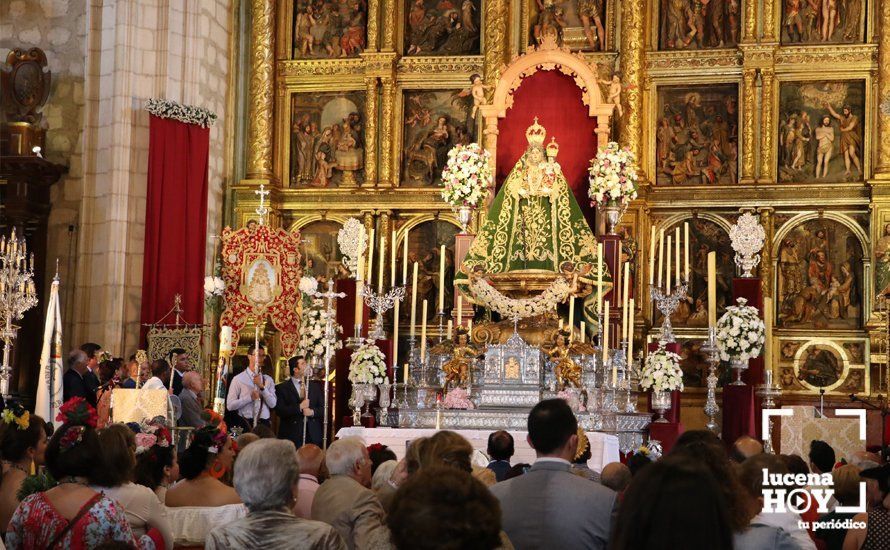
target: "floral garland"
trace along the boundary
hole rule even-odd
[[[572,290],[570,283],[564,277],[557,277],[546,290],[533,298],[516,299],[507,297],[497,290],[486,280],[479,278],[471,281],[469,287],[475,299],[484,306],[496,311],[506,318],[528,318],[554,310],[558,304],[564,302]]]
[[[682,371],[680,367],[680,355],[667,350],[662,344],[658,349],[647,356],[640,380],[640,387],[647,390],[660,391],[672,391],[676,390],[683,391]]]
[[[161,419],[154,419],[150,421],[138,424],[132,423],[127,425],[135,432],[136,454],[139,455],[145,453],[155,446],[166,448],[172,446],[172,437],[169,430]]]
[[[384,355],[378,347],[373,343],[366,343],[353,352],[349,367],[348,380],[354,384],[377,384],[390,383],[387,374]]]
[[[30,423],[30,413],[19,402],[12,402],[0,413],[0,417],[7,425],[16,425],[18,430],[28,430]]]
[[[595,206],[614,201],[625,204],[637,198],[637,188],[638,178],[635,155],[627,148],[622,148],[615,142],[609,142],[606,146],[600,149],[595,158],[590,161],[588,194]]]
[[[312,304],[309,309],[305,311],[301,321],[299,349],[308,357],[313,356],[324,356],[328,341],[324,336],[329,315],[321,299],[312,299]],[[342,326],[336,323],[335,317],[330,316],[334,335],[330,342],[332,351],[342,349],[342,341],[337,337],[344,332]]]
[[[343,263],[349,269],[351,276],[355,277],[358,269],[358,260],[364,253],[366,249],[368,238],[366,230],[363,224],[357,218],[350,218],[345,222],[343,226],[338,232],[338,245],[343,256]]]
[[[747,301],[743,298],[737,298],[738,305],[727,307],[726,311],[717,324],[717,343],[721,359],[725,361],[736,360],[745,362],[760,355],[765,339],[765,327],[756,308],[746,305]]]
[[[442,173],[442,186],[441,195],[444,201],[456,208],[463,207],[477,208],[486,196],[492,181],[492,173],[490,164],[491,154],[476,143],[466,145],[457,145],[448,152],[448,159]]]
[[[215,113],[205,108],[195,106],[185,105],[171,100],[155,98],[149,98],[145,104],[145,110],[151,114],[160,118],[173,119],[188,124],[194,124],[206,128],[214,125],[218,117]]]

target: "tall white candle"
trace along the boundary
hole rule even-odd
[[[650,232],[649,253],[648,263],[649,271],[649,284],[652,285],[654,284],[655,271],[655,261],[656,231],[653,225]]]
[[[428,304],[428,300],[424,299],[422,303],[421,336],[421,345],[420,349],[421,357],[421,362],[425,362],[426,355],[426,342],[427,326]]]
[[[378,294],[382,293],[383,287],[384,273],[386,245],[386,241],[384,237],[380,237],[380,254],[378,270],[378,286],[377,290]]]
[[[680,227],[678,226],[675,230],[675,275],[674,284],[679,286],[681,284],[680,275],[681,270],[680,259]]]
[[[416,321],[417,299],[417,290],[418,268],[418,264],[416,261],[413,266],[412,292],[410,320],[410,337],[415,337],[416,331]]]
[[[453,339],[453,320],[449,319],[447,323],[447,337],[449,340]]]
[[[629,314],[627,334],[628,348],[627,356],[628,366],[632,365],[633,357],[633,342],[634,330],[633,330],[635,318],[635,301],[632,297],[629,301]]]
[[[446,250],[445,245],[441,245],[440,249],[439,266],[439,282],[438,305],[438,312],[444,312],[445,272],[445,252]]]
[[[463,310],[463,301],[462,296],[458,291],[457,296],[457,326],[463,326],[462,320]]]
[[[407,287],[408,281],[408,265],[409,263],[408,258],[409,230],[406,229],[404,238],[403,251],[403,262],[402,271],[403,285]]]
[[[664,256],[664,231],[663,229],[659,231],[658,265],[657,274],[657,288],[661,289],[662,287],[663,276]]]
[[[629,279],[629,262],[624,262],[623,278],[622,301],[622,340],[626,340],[628,316]]]
[[[601,344],[603,365],[606,365],[608,361],[609,345],[609,302],[608,300],[604,302],[603,331],[602,341]]]
[[[766,373],[771,374],[773,362],[772,353],[772,330],[774,310],[773,309],[773,301],[772,297],[763,297],[765,333],[765,339],[763,351],[764,363],[764,368]]]
[[[359,327],[363,321],[363,289],[364,283],[363,279],[364,257],[360,256],[358,260],[358,277],[356,281],[356,288],[355,307],[354,316],[355,318],[354,325]]]
[[[397,287],[396,270],[397,248],[396,233],[393,229],[391,233],[390,258],[391,262],[390,269],[390,283],[391,287]]]
[[[684,221],[684,280],[689,282],[689,272],[690,268],[689,257],[690,240],[689,231],[689,223]],[[691,293],[691,287],[690,290]]]
[[[604,295],[603,288],[603,243],[597,243],[597,257],[596,261],[597,273],[597,287],[595,290],[597,293],[597,312],[601,313],[603,309],[602,308]]]
[[[716,327],[717,319],[716,312],[717,308],[716,287],[717,280],[716,267],[716,252],[708,252],[707,259],[707,278],[708,292],[707,296],[708,300],[708,317],[709,327]]]
[[[400,306],[400,301],[395,299],[394,306],[393,337],[392,367],[394,372],[393,376],[395,377],[396,373],[398,357],[399,320]]]
[[[574,324],[575,302],[575,296],[572,296],[568,299],[570,300],[569,305],[569,313],[568,324],[570,331]]]
[[[585,321],[581,321],[580,326],[580,342],[584,344],[586,337],[586,323]]]
[[[369,246],[367,252],[367,274],[366,279],[371,286],[373,279],[373,264],[374,250],[375,230],[371,228],[369,235]]]
[[[667,239],[666,256],[666,270],[665,291],[669,294],[671,287],[672,261],[672,255],[671,251],[672,245],[672,237],[668,235]]]

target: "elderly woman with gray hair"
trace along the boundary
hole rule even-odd
[[[292,548],[345,550],[346,546],[338,533],[330,525],[296,517],[293,512],[299,479],[299,467],[293,443],[284,440],[264,439],[251,444],[240,453],[234,467],[234,487],[249,511],[247,516],[211,532],[206,543],[205,549],[263,548]]]

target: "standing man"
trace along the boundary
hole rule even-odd
[[[275,386],[276,402],[275,409],[280,419],[278,437],[292,441],[298,449],[303,445],[303,435],[304,417],[306,420],[306,443],[322,446],[322,442],[324,403],[323,389],[320,383],[316,381],[305,383],[303,378],[306,373],[307,364],[304,356],[294,356],[287,361],[291,377]]]
[[[203,386],[203,381],[201,375],[194,371],[188,371],[183,376],[183,389],[180,398],[182,414],[179,421],[179,425],[192,427],[196,429],[206,426],[207,422],[202,418]]]
[[[87,370],[84,376],[88,388],[95,394],[100,384],[97,376],[99,360],[102,354],[102,348],[99,344],[88,342],[80,346],[80,350],[86,354],[87,360]]]
[[[171,358],[171,363],[174,369],[173,376],[173,394],[179,396],[183,389],[183,374],[192,370],[189,357],[186,351],[181,348],[175,348],[170,352]]]
[[[135,354],[130,356],[129,360],[124,364],[121,367],[118,372],[119,382],[119,386],[124,389],[136,389],[136,381],[134,376],[138,376],[138,372],[139,366]]]
[[[258,422],[270,426],[270,412],[276,405],[277,400],[273,381],[271,377],[262,373],[262,366],[266,357],[264,348],[261,344],[258,349],[252,344],[248,350],[249,364],[247,368],[232,379],[227,396],[226,404],[228,411],[236,411],[247,431],[253,428],[254,415],[259,411]]]
[[[97,405],[97,401],[95,388],[88,383],[88,364],[89,360],[87,354],[83,351],[78,349],[70,352],[68,358],[68,368],[63,376],[63,401],[67,401],[73,397],[81,397],[94,407]]]
[[[164,380],[169,379],[170,369],[169,363],[163,359],[159,359],[152,362],[150,367],[152,376],[142,384],[141,389],[148,390],[167,389]]]

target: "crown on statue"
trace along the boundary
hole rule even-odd
[[[559,144],[555,141],[555,137],[551,137],[551,142],[547,144],[546,149],[546,154],[548,158],[553,159],[558,155],[559,151]]]
[[[543,146],[546,136],[546,129],[542,126],[538,124],[538,118],[535,116],[533,125],[529,126],[526,132],[527,141],[531,145]]]

